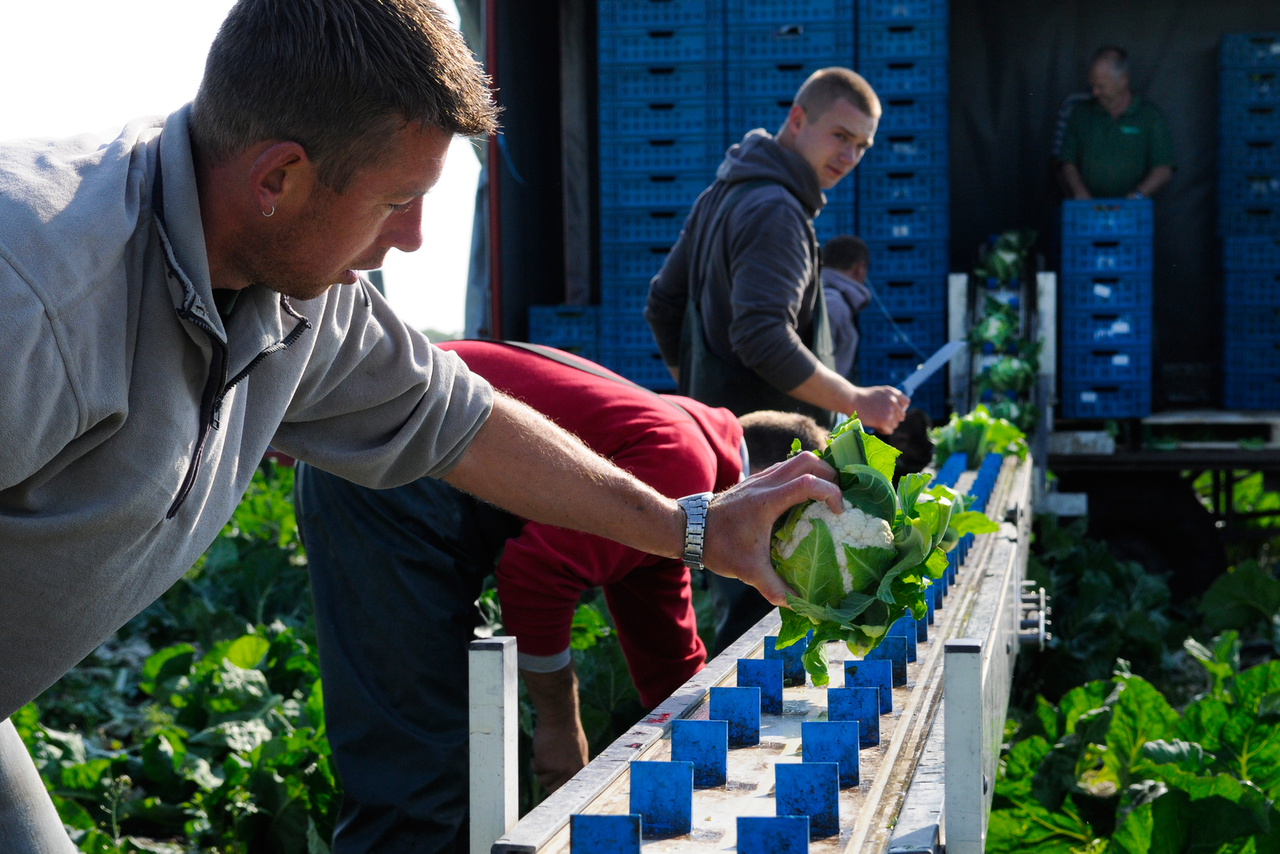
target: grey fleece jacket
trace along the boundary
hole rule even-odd
[[[707,346],[717,357],[745,365],[779,390],[789,392],[810,377],[820,363],[804,343],[812,340],[812,315],[818,291],[818,248],[811,221],[826,203],[815,172],[800,155],[782,147],[765,131],[757,128],[728,150],[713,184],[699,196],[663,266],[651,283],[645,314],[666,364],[676,366],[680,361],[680,335],[688,292],[691,243],[708,228],[731,185],[763,178],[777,183],[748,191],[725,218],[727,257],[711,259],[699,304]]]
[[[187,107],[166,118],[131,122],[115,140],[21,141],[0,146],[0,546],[0,720],[33,698],[182,576],[230,518],[268,444],[367,487],[389,487],[449,471],[487,416],[493,401],[491,386],[401,322],[370,286],[335,287],[316,300],[294,303],[258,285],[243,290],[225,322],[213,302],[187,125]],[[163,189],[152,197],[159,171]]]

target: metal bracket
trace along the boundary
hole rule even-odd
[[[1021,616],[1019,626],[1019,641],[1022,648],[1035,647],[1042,652],[1052,636],[1048,629],[1051,623],[1050,618],[1052,611],[1048,604],[1048,595],[1043,587],[1036,589],[1035,581],[1025,580],[1021,582]]]

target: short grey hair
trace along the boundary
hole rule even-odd
[[[1102,47],[1095,52],[1091,61],[1091,66],[1104,61],[1110,65],[1117,76],[1129,74],[1129,63],[1127,51],[1122,47],[1111,45]]]
[[[359,169],[376,164],[388,154],[398,131],[409,124],[435,128],[450,135],[480,135],[496,130],[497,111],[484,72],[461,37],[431,0],[239,0],[223,23],[211,47],[189,122],[195,150],[213,164],[224,162],[263,140],[289,140],[302,146],[316,166],[320,182],[340,193]]]

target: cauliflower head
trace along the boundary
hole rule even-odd
[[[891,526],[887,521],[864,512],[844,499],[844,513],[837,515],[822,501],[814,501],[804,509],[789,537],[779,541],[776,545],[779,554],[784,560],[791,557],[802,540],[812,532],[814,518],[822,520],[827,527],[836,545],[836,558],[845,594],[853,591],[853,580],[847,564],[847,557],[841,545],[846,544],[856,549],[867,548],[894,549],[894,539]]]

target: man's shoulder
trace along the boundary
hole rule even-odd
[[[148,142],[159,129],[154,121],[129,124],[116,140],[103,140],[87,135],[58,140],[17,140],[0,146],[0,220],[6,224],[0,236],[0,254],[21,280],[53,308],[82,299],[83,290],[118,268],[127,246],[151,208],[146,192],[156,151]]]

